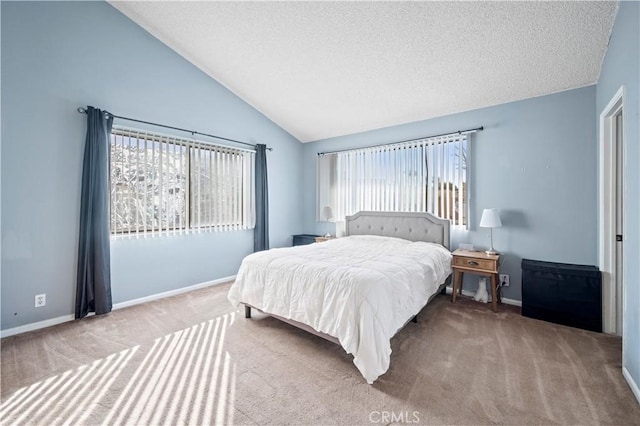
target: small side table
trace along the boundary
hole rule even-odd
[[[328,237],[324,236],[319,236],[314,238],[316,243],[321,242],[325,242],[329,240],[335,239],[337,237],[333,236]]]
[[[292,246],[306,245],[314,243],[316,237],[319,237],[319,235],[311,234],[295,234],[297,235],[293,235],[292,242]]]
[[[453,252],[452,267],[454,274],[453,280],[452,303],[455,303],[457,294],[461,294],[464,273],[470,273],[490,277],[490,286],[492,301],[492,310],[497,313],[497,304],[501,302],[501,298],[497,288],[499,280],[498,274],[500,261],[500,255],[489,255],[481,251],[469,251],[457,249]]]

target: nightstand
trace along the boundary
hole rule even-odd
[[[316,243],[321,242],[323,242],[337,238],[334,236],[327,237],[323,236],[319,236],[314,238]]]
[[[452,267],[454,274],[453,280],[452,303],[455,303],[457,293],[461,294],[464,273],[470,273],[490,277],[490,287],[492,302],[492,310],[497,313],[497,304],[501,302],[499,292],[497,288],[499,280],[498,274],[500,259],[500,255],[490,255],[480,251],[467,251],[458,249],[453,252]]]
[[[297,235],[293,235],[292,242],[292,246],[306,245],[314,243],[316,237],[319,237],[319,235],[309,234],[295,234]]]

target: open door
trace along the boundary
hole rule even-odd
[[[623,278],[623,244],[624,240],[623,221],[623,155],[623,111],[621,107],[620,110],[614,117],[614,125],[613,134],[615,143],[616,157],[616,195],[615,208],[616,212],[615,216],[616,220],[615,269],[616,309],[616,334],[622,336]]]
[[[599,266],[602,273],[603,295],[603,332],[622,336],[623,278],[623,247],[624,241],[623,222],[624,184],[623,180],[624,164],[624,136],[623,132],[624,120],[624,87],[622,86],[600,114],[599,168]]]

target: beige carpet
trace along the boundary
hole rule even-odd
[[[421,313],[418,324],[411,323],[392,340],[391,369],[372,386],[366,384],[348,356],[337,346],[268,317],[258,315],[247,321],[239,310],[235,313],[225,298],[229,285],[221,285],[79,321],[1,340],[1,400],[0,423],[5,424],[197,424],[383,424],[395,423],[452,424],[640,424],[640,408],[621,374],[621,341],[617,338],[524,318],[512,307],[503,306],[497,315],[486,306],[465,300],[452,305],[448,297],[439,296]]]

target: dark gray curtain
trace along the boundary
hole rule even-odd
[[[267,170],[266,145],[257,143],[256,148],[255,175],[255,192],[256,214],[256,222],[254,230],[254,252],[265,250],[269,249],[269,231],[268,208],[268,189]]]
[[[87,129],[83,165],[79,237],[75,318],[83,318],[90,312],[101,314],[111,312],[112,302],[110,278],[109,191],[109,140],[113,118],[106,118],[102,111],[89,106],[87,110]]]

